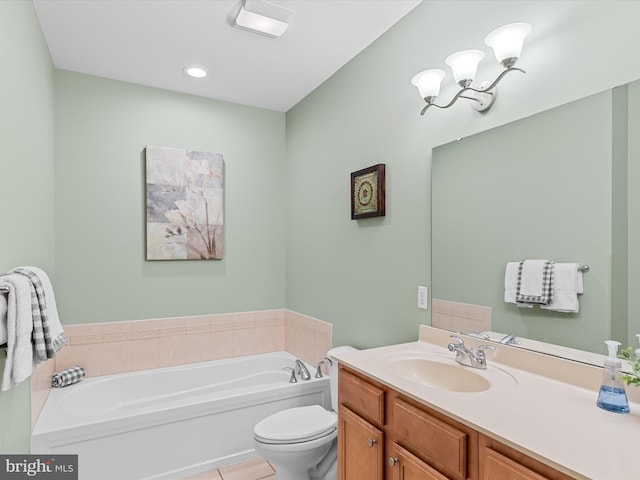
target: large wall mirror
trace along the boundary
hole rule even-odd
[[[629,105],[638,103],[637,82],[632,90],[627,84],[433,149],[432,170],[432,299],[491,307],[491,331],[595,353],[606,353],[603,341],[613,337],[626,345],[635,345],[628,319],[628,271],[629,251],[635,247],[628,244],[627,184],[630,142],[638,142],[629,131]],[[584,293],[579,296],[579,313],[559,313],[538,308],[526,309],[504,301],[504,277],[507,262],[542,258],[562,262],[576,262],[591,267],[584,275]]]

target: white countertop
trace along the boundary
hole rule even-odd
[[[631,414],[620,414],[604,411],[596,406],[598,388],[588,389],[503,363],[508,355],[500,355],[500,346],[495,359],[489,355],[487,370],[471,369],[474,373],[482,376],[492,384],[490,389],[480,392],[454,392],[430,387],[402,377],[389,366],[396,360],[409,357],[434,359],[455,365],[455,354],[448,351],[440,336],[437,343],[422,341],[358,351],[344,351],[335,355],[339,362],[365,374],[386,385],[477,430],[525,453],[567,474],[579,479],[612,480],[640,480],[640,403],[630,403]],[[537,357],[532,356],[530,361],[534,362]]]

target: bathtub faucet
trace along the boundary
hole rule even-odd
[[[304,380],[310,380],[311,378],[309,371],[305,365],[300,359],[296,359],[295,363],[296,373]]]

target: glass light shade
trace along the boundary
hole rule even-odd
[[[475,77],[479,63],[485,56],[484,52],[477,50],[466,50],[457,52],[447,57],[445,63],[451,68],[455,81],[462,86],[466,86],[471,83]]]
[[[503,26],[489,33],[485,39],[485,43],[492,48],[496,57],[497,61],[505,66],[512,66],[521,54],[523,43],[525,38],[531,31],[531,25],[524,23],[515,23]],[[506,61],[510,65],[505,65]]]
[[[431,69],[420,72],[412,78],[411,82],[418,90],[420,95],[423,99],[431,97],[434,98],[438,96],[440,90],[441,82],[445,75],[444,71],[440,69]]]

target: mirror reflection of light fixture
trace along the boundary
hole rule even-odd
[[[493,82],[487,81],[480,82],[479,89],[471,86],[476,74],[479,63],[485,56],[484,52],[477,50],[466,50],[454,53],[446,58],[445,63],[451,68],[454,79],[461,88],[449,103],[445,105],[439,105],[434,102],[439,94],[441,82],[445,75],[445,71],[438,69],[426,70],[417,74],[412,78],[411,82],[417,89],[427,105],[421,110],[421,115],[425,114],[426,110],[431,107],[445,109],[450,107],[460,98],[468,99],[474,101],[471,105],[474,110],[481,112],[487,112],[496,100],[497,93],[496,86],[507,73],[514,71],[525,73],[525,71],[514,66],[521,54],[524,38],[531,32],[531,26],[525,23],[516,23],[503,26],[491,32],[485,39],[485,43],[493,49],[496,59],[505,68]]]
[[[295,11],[265,0],[244,0],[235,18],[235,26],[272,37],[281,37],[286,31],[293,19]]]

